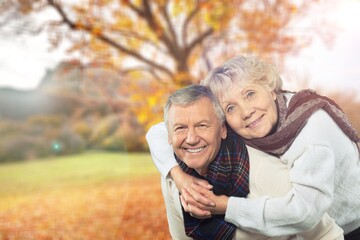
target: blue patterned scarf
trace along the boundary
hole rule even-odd
[[[190,168],[175,155],[176,160],[183,171],[193,176],[207,180],[213,187],[214,194],[241,197],[246,197],[249,192],[249,159],[246,147],[242,139],[228,127],[227,128],[228,133],[226,139],[221,142],[221,146],[219,152],[213,162],[209,166],[206,178],[199,175],[194,169]],[[220,240],[232,239],[236,228],[236,226],[224,220],[224,215],[216,215],[206,219],[198,219],[193,217],[182,208],[183,212],[185,229],[187,235],[195,239],[210,240],[222,239]]]

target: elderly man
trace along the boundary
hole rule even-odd
[[[172,145],[176,159],[182,170],[194,176],[205,179],[214,186],[213,190],[215,194],[222,195],[235,195],[241,197],[245,197],[248,193],[248,177],[249,165],[247,152],[244,144],[241,138],[237,135],[228,131],[225,125],[225,118],[217,99],[209,89],[203,86],[193,85],[177,91],[170,96],[165,107],[164,112],[165,123],[168,131],[168,141]],[[169,185],[173,184],[171,179],[163,180],[163,189],[166,206],[169,225],[171,234],[174,239],[181,239],[185,238],[184,224],[179,224],[179,220],[184,221],[186,233],[193,238],[204,239],[232,239],[236,227],[234,225],[224,221],[224,215],[215,216],[202,220],[194,218],[187,213],[180,210],[179,195],[175,187],[169,196]],[[177,204],[171,205],[175,200]]]
[[[170,233],[173,239],[271,239],[263,235],[247,232],[237,228],[224,220],[224,215],[210,215],[205,219],[198,219],[187,213],[189,206],[183,205],[182,209],[180,199],[188,195],[189,189],[181,189],[183,194],[179,196],[179,192],[175,183],[179,183],[183,179],[190,179],[183,174],[189,174],[197,178],[191,179],[204,188],[212,189],[215,195],[237,196],[242,197],[247,196],[249,184],[249,162],[247,150],[241,138],[230,129],[225,127],[225,118],[217,99],[208,88],[198,85],[193,85],[177,91],[169,97],[164,110],[164,115],[168,141],[171,145],[171,155],[167,155],[169,145],[161,141],[164,137],[162,132],[163,124],[156,125],[150,129],[147,138],[154,161],[162,175],[162,189],[165,202]],[[257,197],[263,195],[280,196],[286,193],[291,187],[287,168],[278,159],[249,147],[249,152],[251,164],[250,185],[251,193],[247,197]],[[294,236],[273,237],[272,239],[317,239],[342,239],[342,230],[336,225],[332,219],[325,215],[320,223],[308,232]],[[226,205],[219,206],[220,201],[216,207],[222,214],[226,209]],[[174,156],[178,166],[169,163]],[[161,155],[163,161],[159,160],[159,151]],[[203,180],[194,180],[198,178]]]

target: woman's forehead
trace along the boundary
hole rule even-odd
[[[269,86],[252,82],[235,83],[235,82],[228,86],[227,86],[220,90],[216,94],[220,102],[227,101],[235,97],[238,97],[246,93],[251,90],[258,91],[263,91],[263,90],[271,92],[271,90]]]

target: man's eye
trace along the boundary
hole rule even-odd
[[[199,127],[202,128],[207,128],[207,125],[205,124],[200,124]]]
[[[177,126],[174,130],[176,133],[176,131],[180,131],[186,128],[182,126],[178,127]]]

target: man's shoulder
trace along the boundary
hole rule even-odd
[[[226,139],[222,140],[227,144],[231,144],[235,142],[234,141],[238,142],[242,144],[244,144],[244,142],[243,138],[239,135],[232,129],[227,125],[226,124],[227,130],[227,135]]]

